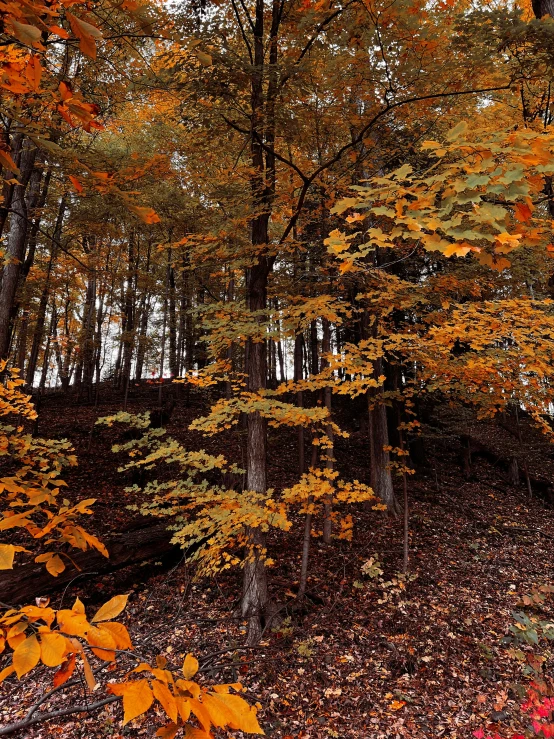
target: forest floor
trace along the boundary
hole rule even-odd
[[[270,572],[270,586],[284,620],[254,649],[244,649],[245,624],[234,615],[241,588],[239,571],[193,582],[194,569],[184,558],[170,568],[151,562],[87,581],[81,579],[51,600],[54,607],[79,595],[86,605],[101,603],[117,592],[130,592],[127,620],[138,653],[148,660],[162,653],[177,666],[188,651],[199,657],[205,683],[242,681],[248,699],[263,705],[258,716],[267,736],[278,739],[425,737],[470,738],[481,726],[507,737],[521,728],[517,685],[525,681],[503,642],[523,594],[551,581],[554,564],[554,511],[549,503],[528,496],[525,487],[509,487],[500,468],[485,460],[476,460],[471,480],[462,475],[458,458],[459,446],[447,437],[427,442],[431,466],[409,478],[410,514],[410,565],[408,579],[399,578],[402,562],[402,523],[379,512],[354,509],[354,541],[338,541],[327,547],[316,538],[313,543],[308,589],[312,596],[302,611],[295,607],[294,589],[299,570],[302,522],[287,535],[271,535],[270,553],[277,563]],[[96,497],[95,513],[87,528],[102,536],[126,527],[134,515],[125,506],[136,501],[136,495],[122,490],[130,481],[116,469],[122,461],[109,451],[119,432],[115,427],[90,435],[96,417],[120,410],[120,399],[107,395],[98,408],[77,403],[73,396],[47,396],[40,417],[40,433],[55,438],[68,437],[75,446],[80,465],[66,475],[72,497]],[[149,736],[165,721],[151,713],[121,729],[121,707],[114,703],[91,715],[76,715],[19,732],[18,739],[58,737],[89,739]],[[190,447],[222,452],[240,462],[241,446],[237,433],[207,439],[188,431],[188,425],[201,409],[202,402],[194,395],[188,407],[181,398],[167,430]],[[46,689],[51,678],[45,669],[32,672],[21,684],[11,677],[2,684],[0,695],[1,725],[21,719]],[[269,485],[284,486],[296,479],[295,433],[270,432]],[[367,437],[357,430],[337,447],[338,465],[349,477],[367,481]],[[40,710],[51,710],[83,699],[70,690],[55,694]],[[155,407],[153,390],[130,398],[129,411],[138,412]],[[361,567],[373,556],[383,573],[374,578],[364,577]]]

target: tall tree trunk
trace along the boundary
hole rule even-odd
[[[168,311],[169,355],[169,365],[170,375],[174,378],[179,376],[178,354],[177,347],[177,326],[176,303],[176,291],[175,276],[173,264],[169,265],[169,302]],[[171,259],[171,250],[168,251],[168,259]]]
[[[19,182],[14,188],[11,209],[10,225],[5,256],[7,263],[4,268],[0,288],[0,358],[7,358],[9,350],[12,325],[14,316],[13,311],[21,266],[24,257],[28,228],[28,217],[29,205],[34,205],[26,201],[26,191],[32,174],[37,153],[36,146],[26,139],[21,155]]]
[[[123,348],[122,361],[122,372],[123,390],[125,398],[124,407],[124,411],[126,409],[131,373],[131,369],[135,338],[135,327],[134,323],[135,315],[135,282],[134,278],[136,274],[135,257],[135,235],[132,231],[129,237],[128,254],[128,267],[124,309],[125,319],[125,331],[122,335]]]
[[[369,412],[369,431],[371,471],[370,476],[371,486],[374,491],[381,499],[391,513],[397,514],[399,507],[394,492],[390,467],[390,455],[386,448],[389,444],[388,425],[386,406],[380,399],[383,391],[380,387],[376,392],[368,392]],[[382,375],[382,359],[378,358],[374,363],[374,377],[377,378]]]
[[[331,544],[332,526],[332,494],[325,497],[324,504],[323,539],[324,543]],[[325,432],[330,446],[324,450],[325,466],[328,473],[332,473],[334,468],[334,437],[333,428],[331,423],[327,423],[325,427]],[[329,353],[331,349],[331,331],[329,322],[325,317],[322,320],[323,332],[322,353]],[[323,391],[323,397],[324,403],[330,418],[332,410],[332,395],[331,386],[326,386]],[[327,368],[328,364],[327,359],[322,359],[321,364],[322,371]]]
[[[294,381],[299,382],[303,380],[303,334],[299,333],[295,336],[294,349]],[[302,475],[305,471],[305,454],[304,431],[304,427],[299,425],[297,429],[298,462],[299,474]],[[296,397],[296,403],[298,407],[303,407],[303,390],[297,390]]]
[[[532,7],[535,14],[536,18],[541,18],[545,16],[549,16],[554,17],[554,0],[532,0]]]

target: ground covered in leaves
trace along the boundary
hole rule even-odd
[[[470,480],[461,473],[457,447],[451,438],[428,440],[429,465],[410,478],[410,569],[408,578],[399,577],[402,561],[402,522],[373,511],[355,510],[354,542],[337,542],[328,548],[315,539],[310,564],[309,599],[301,609],[296,606],[295,587],[299,571],[302,525],[300,521],[286,541],[277,534],[269,543],[276,564],[270,574],[270,588],[279,607],[280,624],[267,632],[257,649],[244,648],[245,624],[235,615],[240,592],[240,572],[194,583],[194,569],[184,556],[169,568],[153,561],[100,578],[80,578],[62,593],[53,595],[52,605],[68,604],[78,594],[86,605],[102,602],[117,592],[131,592],[125,619],[141,658],[148,661],[163,653],[176,667],[188,651],[200,659],[202,683],[242,681],[249,701],[261,703],[259,718],[267,736],[284,739],[412,737],[467,737],[483,726],[507,736],[522,728],[517,685],[525,681],[503,643],[522,595],[551,579],[554,556],[554,510],[542,499],[528,499],[525,487],[509,488],[499,465],[476,459]],[[72,495],[98,498],[91,529],[102,535],[126,527],[133,515],[124,507],[134,501],[110,451],[117,430],[93,431],[95,417],[120,410],[120,399],[109,396],[96,407],[57,397],[47,398],[41,417],[40,433],[55,437],[67,436],[74,443],[81,464],[67,477]],[[121,706],[112,703],[92,715],[80,714],[32,727],[17,736],[25,738],[150,736],[165,720],[152,713],[121,728]],[[0,710],[2,725],[22,719],[51,683],[51,675],[42,667],[18,683],[12,676],[1,685]],[[198,413],[202,399],[194,398],[187,405],[181,397],[167,431],[188,444],[241,458],[240,435],[206,439],[187,431],[188,424]],[[295,433],[271,433],[269,468],[270,485],[283,486],[295,479]],[[346,474],[367,480],[367,437],[358,430],[337,448],[338,467]],[[80,681],[53,694],[39,709],[48,711],[87,701]],[[152,408],[152,393],[129,399],[131,412]],[[100,683],[118,678],[106,670],[96,673]]]

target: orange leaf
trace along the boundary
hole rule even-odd
[[[82,53],[96,60],[96,40],[102,39],[102,34],[100,30],[69,12],[65,14],[69,22],[72,30],[75,35],[80,41],[79,47]]]
[[[84,189],[81,183],[78,179],[78,178],[72,175],[68,175],[69,179],[77,191],[79,193],[83,193]]]
[[[146,712],[151,706],[153,702],[153,695],[147,680],[143,679],[135,682],[113,684],[108,684],[108,688],[111,693],[115,695],[119,695],[123,697],[124,716],[124,725],[136,717]]]
[[[91,620],[91,623],[95,623],[103,621],[109,621],[116,617],[125,609],[129,595],[125,594],[126,595],[119,595],[115,596],[103,605],[97,612]]]
[[[148,224],[160,223],[160,218],[156,212],[152,208],[129,205],[129,209],[133,212],[144,222]]]
[[[12,158],[10,153],[4,150],[0,149],[0,164],[9,171],[19,176],[20,171]]]
[[[526,223],[529,222],[532,216],[532,211],[528,204],[522,203],[517,203],[515,207],[515,218],[520,222]]]
[[[59,670],[55,673],[53,681],[54,687],[58,687],[64,683],[69,679],[73,673],[75,669],[76,663],[76,655],[72,654],[62,665]]]
[[[37,638],[34,634],[28,637],[17,646],[13,654],[13,665],[17,674],[18,678],[20,678],[34,668],[40,659],[41,649]]]
[[[152,688],[154,696],[162,706],[169,717],[174,722],[176,722],[178,718],[178,711],[174,696],[166,685],[162,682],[156,680],[152,684]]]
[[[193,655],[188,653],[185,658],[182,669],[185,679],[190,680],[197,672],[199,668],[199,664],[197,659]]]
[[[60,634],[55,632],[41,633],[41,659],[44,665],[51,667],[57,667],[63,663],[67,644],[66,639]]]

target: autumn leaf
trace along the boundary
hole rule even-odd
[[[16,552],[28,551],[24,547],[7,544],[0,544],[0,570],[13,569],[14,556]]]
[[[185,658],[183,665],[182,671],[184,676],[186,680],[190,680],[197,672],[199,668],[199,664],[198,661],[192,654],[188,653]]]
[[[124,725],[133,719],[147,711],[152,705],[154,698],[152,691],[147,680],[143,679],[138,681],[126,683],[108,684],[108,688],[111,693],[123,697],[124,717]]]
[[[27,45],[32,46],[40,43],[41,36],[41,32],[36,26],[21,23],[15,20],[12,20],[13,34],[18,40]]]
[[[95,623],[103,621],[109,621],[116,617],[125,609],[129,595],[125,594],[126,595],[119,595],[115,596],[103,605],[97,612],[91,620],[91,623]]]
[[[152,688],[154,696],[162,706],[169,717],[175,723],[178,719],[178,711],[174,696],[165,684],[157,680],[152,682]]]
[[[72,175],[68,175],[68,177],[71,182],[77,191],[79,193],[83,193],[84,189],[81,183],[78,179],[78,178]]]
[[[61,634],[54,632],[49,632],[40,634],[41,656],[41,660],[43,664],[49,667],[57,667],[64,662],[67,644],[66,640]]]
[[[16,175],[20,175],[20,171],[15,163],[10,153],[5,150],[0,149],[0,164],[6,169]]]
[[[91,58],[96,60],[96,41],[103,38],[101,31],[92,25],[69,12],[66,12],[66,16],[69,21],[72,30],[75,35],[80,41],[79,47],[82,53]]]
[[[152,208],[130,205],[128,205],[129,209],[137,215],[144,223],[151,224],[159,223],[160,219],[158,215]]]
[[[18,678],[20,678],[34,668],[37,664],[41,655],[41,648],[36,635],[33,635],[28,637],[17,646],[13,654],[13,664]]]
[[[64,683],[70,678],[73,673],[75,669],[76,663],[76,654],[71,654],[68,659],[64,662],[60,668],[55,674],[53,680],[54,687],[58,687]]]
[[[174,723],[170,723],[165,726],[158,728],[154,734],[162,739],[174,739],[179,729],[178,725]]]

